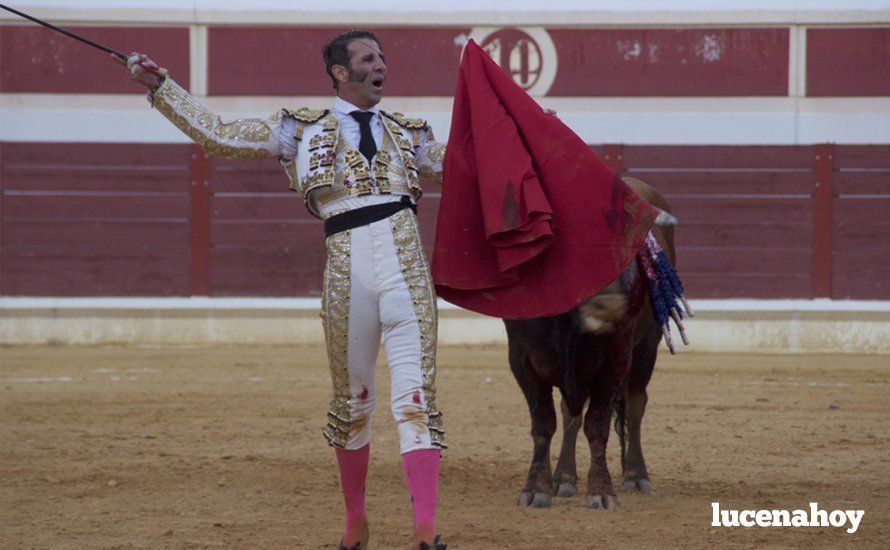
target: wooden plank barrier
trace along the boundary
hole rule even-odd
[[[197,147],[185,145],[76,143],[64,145],[6,142],[0,148],[0,294],[10,296],[320,296],[324,261],[324,240],[321,222],[311,216],[274,159],[242,161],[208,160]],[[677,234],[678,266],[690,296],[697,298],[781,298],[890,299],[890,256],[885,238],[890,228],[890,146],[648,146],[610,144],[592,147],[615,169],[653,184],[667,197],[681,223]],[[440,191],[435,184],[424,182],[425,195],[420,204],[420,224],[427,254],[432,250]]]

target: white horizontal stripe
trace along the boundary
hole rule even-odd
[[[839,197],[841,199],[850,199],[854,200],[859,199],[890,199],[890,193],[885,194],[840,194]]]
[[[126,2],[111,0],[23,0],[16,3],[17,9],[58,22],[72,21],[198,23],[281,24],[353,26],[360,21],[362,25],[395,24],[403,26],[407,20],[412,25],[512,25],[571,24],[575,25],[682,24],[817,23],[836,24],[842,22],[870,23],[890,20],[890,9],[884,0],[754,0],[626,0],[618,3],[613,0],[514,0],[510,2],[498,2],[494,0],[451,0],[447,2],[418,2],[414,0],[340,0],[336,2],[282,2],[278,0],[195,0],[188,2],[173,0],[133,0]],[[14,15],[4,12],[1,19],[12,19]]]
[[[726,300],[690,300],[690,304],[695,312],[716,311],[805,311],[818,312],[851,311],[886,313],[890,312],[890,301],[844,300],[817,299],[811,300],[770,300],[728,299]]]
[[[142,96],[125,96],[77,94],[0,94],[0,141],[64,142],[153,143],[187,143],[189,139],[159,114],[153,111]]]
[[[4,165],[7,170],[22,171],[62,170],[70,172],[96,171],[103,172],[124,171],[128,172],[139,171],[155,172],[166,171],[185,171],[189,169],[186,165],[176,166],[169,166],[157,165],[145,166],[123,165],[101,164],[48,164],[36,163],[30,164],[9,163]]]
[[[50,297],[0,297],[0,309],[15,310],[42,309],[160,309],[179,310],[224,309],[289,310],[316,310],[321,308],[321,298],[229,298],[187,297],[121,297],[68,298]],[[774,300],[728,299],[724,300],[690,300],[690,305],[695,312],[746,311],[795,311],[824,312],[845,311],[890,313],[890,301],[842,300],[817,299],[813,300]],[[444,310],[460,310],[454,305],[439,299],[438,308]]]
[[[321,305],[321,298],[219,298],[197,297],[126,297],[122,298],[112,297],[78,298],[34,297],[0,297],[0,309],[168,309],[174,310],[209,309],[238,309],[295,310],[319,309]]]
[[[321,224],[320,220],[314,218],[310,219],[286,218],[287,219],[266,218],[261,219],[247,219],[221,220],[211,219],[211,224],[228,225],[253,225],[288,224],[292,225],[301,224]]]
[[[691,199],[714,200],[737,199],[810,199],[812,195],[806,194],[743,194],[739,193],[711,194],[701,194],[665,193],[664,198],[681,198],[685,200]]]
[[[588,143],[754,145],[787,145],[829,142],[845,144],[890,144],[890,98],[654,98],[561,98],[545,97],[538,100],[545,107],[555,109],[561,119]],[[0,94],[0,140],[42,142],[189,143],[188,138],[152,109],[141,96],[70,94]],[[328,107],[332,97],[205,97],[204,102],[226,119],[242,116],[267,116],[283,106]],[[452,97],[390,97],[381,106],[385,109],[427,118],[439,140],[447,140],[450,127]]]
[[[89,196],[97,197],[100,196],[128,196],[151,197],[169,196],[184,197],[188,194],[181,192],[152,192],[130,191],[89,191],[85,190],[81,191],[31,191],[3,190],[2,194],[6,196]]]
[[[143,223],[181,223],[185,224],[190,222],[190,218],[180,217],[106,217],[108,218],[96,217],[85,218],[81,217],[65,217],[56,216],[52,217],[19,217],[15,218],[15,222],[38,222],[61,223],[71,222],[74,223],[124,223],[128,224]]]
[[[705,168],[695,167],[672,166],[663,168],[657,167],[649,167],[633,168],[627,172],[636,174],[647,173],[673,173],[678,172],[736,174],[742,173],[746,174],[755,173],[810,173],[812,168],[771,168],[749,167],[732,167],[728,168],[710,167]]]
[[[278,192],[214,192],[212,196],[220,198],[247,198],[251,197],[270,198],[279,198],[283,197],[292,198],[297,198],[296,197],[293,191],[280,193]]]

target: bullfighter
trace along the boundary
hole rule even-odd
[[[434,529],[440,453],[445,446],[441,414],[436,406],[437,305],[428,264],[423,254],[415,211],[421,192],[419,175],[440,182],[445,145],[435,141],[428,123],[378,109],[387,77],[387,66],[379,39],[369,31],[349,30],[332,39],[323,49],[323,60],[337,96],[330,109],[283,108],[266,118],[243,118],[226,122],[199,102],[168,76],[158,76],[156,63],[144,54],[134,52],[127,62],[131,78],[149,88],[149,103],[212,156],[236,159],[278,157],[290,181],[290,189],[300,194],[310,212],[325,221],[327,260],[324,272],[322,315],[333,389],[324,435],[336,452],[346,512],[344,533],[339,548],[367,549],[369,533],[364,495],[371,441],[371,416],[376,403],[375,364],[382,335],[391,375],[391,409],[396,422],[403,467],[413,507],[414,549],[445,549]]]

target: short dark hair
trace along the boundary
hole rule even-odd
[[[334,89],[338,89],[339,84],[332,72],[333,65],[341,65],[350,68],[350,60],[348,46],[352,41],[360,39],[371,39],[380,46],[380,40],[373,33],[363,30],[353,29],[342,33],[331,40],[323,48],[323,57],[326,67],[326,71],[332,81]]]

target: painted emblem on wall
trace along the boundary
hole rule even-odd
[[[538,96],[546,95],[553,83],[557,73],[558,57],[552,39],[543,27],[477,27],[472,29],[469,35],[495,62],[511,76],[516,83],[531,95]]]

